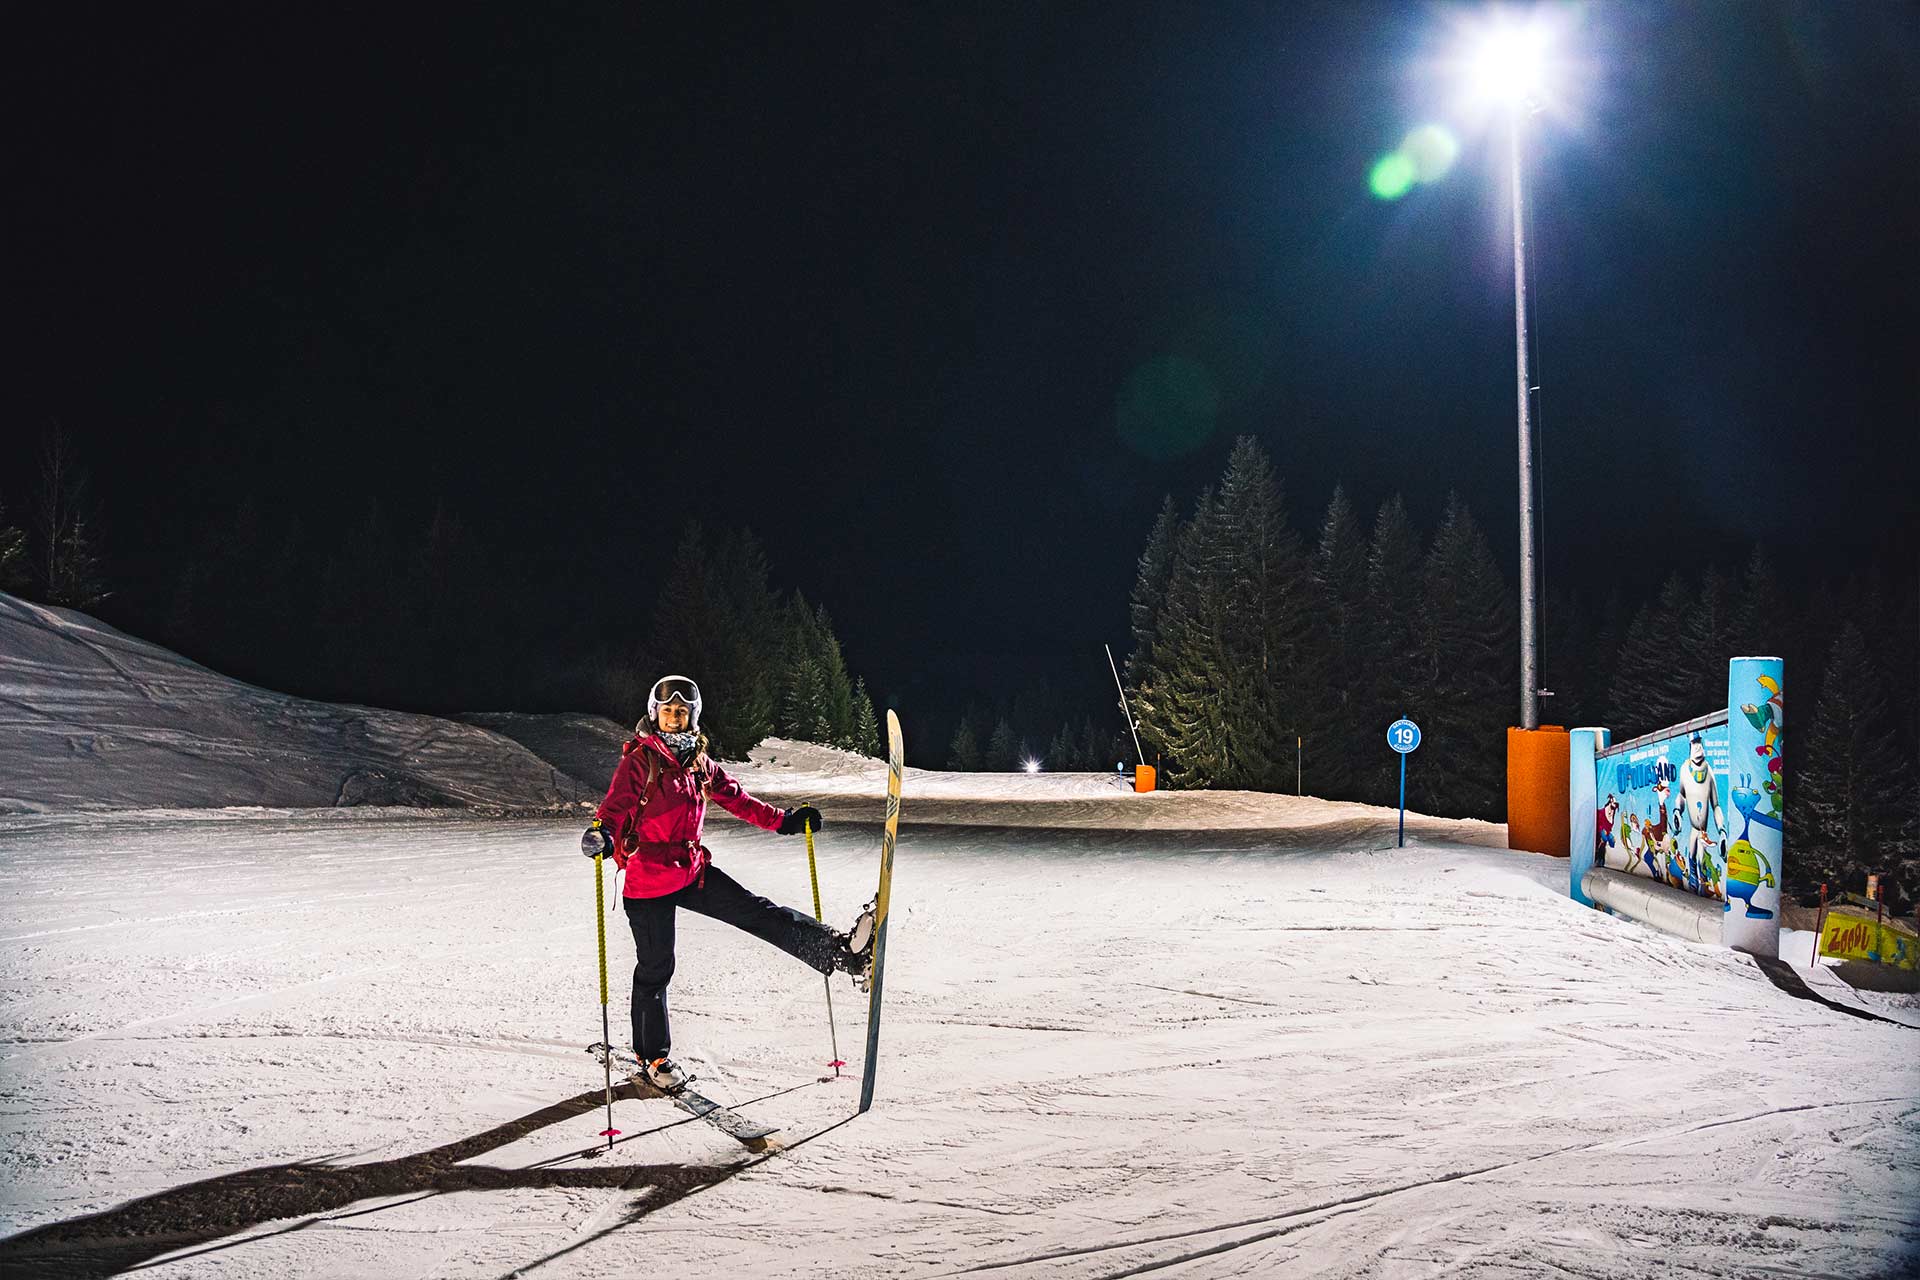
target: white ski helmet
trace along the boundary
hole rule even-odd
[[[690,729],[698,731],[702,706],[702,697],[698,686],[691,678],[677,675],[669,675],[658,680],[651,688],[648,699],[648,719],[657,726],[659,706],[676,701],[689,708],[690,715]]]

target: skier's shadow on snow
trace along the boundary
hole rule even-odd
[[[444,1146],[392,1160],[349,1166],[304,1162],[262,1167],[173,1188],[110,1210],[48,1225],[0,1241],[0,1276],[103,1277],[133,1269],[159,1255],[178,1253],[281,1218],[307,1218],[275,1235],[335,1219],[316,1217],[369,1198],[415,1195],[416,1200],[456,1191],[574,1187],[647,1192],[644,1203],[623,1216],[620,1226],[731,1177],[758,1160],[714,1166],[612,1164],[563,1166],[561,1162],[588,1154],[580,1151],[523,1169],[465,1165],[461,1162],[514,1142],[539,1129],[599,1109],[605,1102],[604,1090],[592,1090]],[[698,1120],[688,1116],[623,1138],[622,1142]],[[242,1239],[198,1251],[204,1254],[250,1242]],[[633,1098],[631,1085],[616,1088],[615,1097]],[[343,1217],[375,1212],[394,1206],[380,1206]]]

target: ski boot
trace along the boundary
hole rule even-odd
[[[866,991],[870,989],[874,944],[877,932],[877,898],[868,903],[847,933],[835,935],[837,945],[834,956],[835,967],[851,976],[857,990]]]
[[[640,1069],[631,1076],[634,1081],[645,1084],[665,1094],[671,1095],[679,1093],[691,1082],[691,1077],[669,1058],[664,1056],[649,1061],[641,1060]]]

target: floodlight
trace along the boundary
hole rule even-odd
[[[1500,21],[1478,35],[1471,51],[1469,67],[1470,80],[1476,95],[1514,107],[1536,100],[1543,90],[1548,49],[1548,31],[1538,20],[1516,21]]]

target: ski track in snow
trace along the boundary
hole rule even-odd
[[[1399,852],[1317,845],[1295,830],[1259,847],[1257,831],[1013,832],[963,820],[902,830],[876,1109],[855,1120],[866,1005],[844,982],[834,992],[845,1075],[821,1083],[829,1046],[819,977],[752,939],[684,913],[674,999],[676,1047],[715,1098],[785,1128],[786,1149],[758,1156],[660,1101],[618,1101],[614,1152],[586,1161],[605,1112],[578,1113],[463,1161],[477,1176],[171,1244],[141,1269],[156,1276],[627,1276],[631,1274],[825,1276],[1589,1276],[1905,1275],[1920,1266],[1920,1035],[1784,996],[1747,960],[1581,909],[1564,897],[1565,863],[1482,846],[1479,824],[1422,826],[1424,845]],[[403,1160],[601,1087],[601,1070],[581,1048],[599,1037],[591,875],[572,821],[144,815],[1,818],[0,1231],[12,1236],[225,1175],[302,1161],[350,1168]],[[811,902],[803,847],[715,817],[715,859],[756,891],[803,908]],[[828,918],[843,924],[871,891],[878,841],[871,828],[831,824],[818,844]],[[607,916],[614,1036],[621,1036],[632,947],[617,909]],[[1372,835],[1380,815],[1297,801],[1302,828]],[[39,1257],[85,1275],[85,1246]],[[1062,798],[1080,814],[1139,798]],[[683,1169],[693,1190],[662,1191],[660,1169]]]

